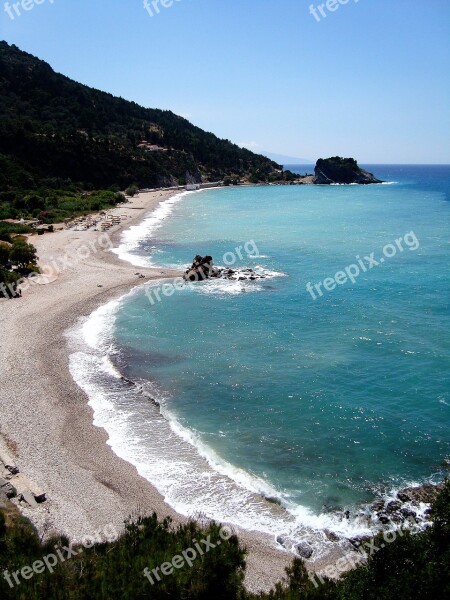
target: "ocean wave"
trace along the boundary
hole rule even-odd
[[[191,289],[198,293],[208,295],[237,295],[243,293],[252,293],[259,292],[264,290],[264,281],[279,277],[287,277],[286,273],[270,270],[257,264],[252,270],[258,277],[252,281],[249,277],[249,273],[245,268],[235,269],[232,276],[224,278],[215,278],[209,279],[203,282],[198,282],[192,285]],[[228,268],[219,265],[218,268]]]
[[[240,281],[224,279],[211,279],[204,282],[198,282],[190,288],[197,293],[208,295],[237,295],[243,293],[252,293],[262,291],[263,287],[255,282],[246,280],[247,281]]]
[[[154,383],[140,382],[134,386],[125,384],[107,351],[117,352],[112,338],[113,326],[120,301],[114,301],[96,311],[67,334],[75,346],[70,358],[70,371],[75,381],[86,393],[94,413],[94,425],[105,429],[108,435],[108,443],[119,457],[133,464],[141,475],[156,487],[168,504],[181,514],[191,518],[201,513],[212,519],[233,524],[244,529],[258,531],[272,535],[288,534],[300,540],[304,534],[303,527],[309,524],[314,527],[318,520],[305,508],[297,513],[282,508],[289,500],[266,481],[224,460],[201,440],[200,435],[182,425],[171,411],[166,397]],[[267,502],[266,498],[277,500],[276,504]],[[321,536],[316,545],[319,553]]]
[[[200,435],[196,432],[182,425],[174,414],[162,402],[161,409],[161,413],[169,423],[171,428],[177,436],[191,445],[208,463],[216,472],[229,478],[234,481],[247,490],[265,497],[276,497],[282,499],[277,490],[264,480],[254,475],[253,475],[221,458],[218,454],[202,441]]]
[[[223,459],[203,440],[200,433],[184,426],[170,408],[170,397],[161,391],[157,383],[142,381],[125,383],[112,359],[118,352],[113,338],[116,314],[128,294],[120,299],[111,302],[95,311],[68,333],[73,345],[70,361],[70,371],[76,383],[85,391],[94,414],[93,425],[103,428],[108,434],[108,443],[118,456],[134,465],[140,474],[156,487],[168,504],[181,514],[191,518],[203,513],[207,518],[272,535],[274,542],[280,534],[294,544],[307,539],[314,549],[315,560],[327,552],[330,544],[323,531],[328,530],[340,537],[345,544],[347,538],[374,535],[381,527],[370,506],[360,507],[349,520],[342,512],[316,514],[308,508],[291,501],[289,496],[278,490],[267,481]],[[413,507],[416,513],[423,515],[428,506]],[[384,494],[385,499],[395,498],[397,489]],[[225,284],[243,283],[223,280]]]
[[[94,425],[105,429],[108,435],[108,443],[118,456],[134,465],[140,474],[156,487],[168,503],[181,514],[191,517],[201,512],[210,518],[235,524],[245,529],[256,529],[263,532],[275,534],[280,525],[268,506],[264,505],[263,495],[276,493],[262,481],[223,461],[202,444],[196,434],[184,428],[166,408],[165,397],[153,385],[149,394],[147,384],[133,386],[125,385],[110,359],[103,353],[105,340],[101,339],[96,348],[86,342],[86,348],[80,349],[80,331],[87,332],[86,323],[82,323],[69,334],[77,344],[77,349],[70,355],[70,371],[75,381],[89,397],[89,404],[94,412]],[[101,317],[105,323],[110,322],[105,309],[100,317],[98,313],[92,317],[96,325]],[[149,403],[149,395],[157,400]],[[290,519],[286,512],[287,526]],[[227,474],[233,474],[238,482]],[[111,317],[115,307],[111,306]]]
[[[185,191],[171,197],[170,199],[161,201],[155,210],[139,224],[131,226],[122,232],[119,246],[112,250],[119,258],[139,267],[148,267],[153,266],[151,257],[143,256],[134,253],[139,247],[141,242],[149,237],[157,229],[161,227],[165,219],[173,212],[175,205],[181,201],[185,196],[199,192]]]
[[[285,277],[289,276],[285,273],[281,271],[276,271],[268,269],[265,267],[260,265],[256,265],[254,268],[255,272],[260,275],[264,275],[265,278],[270,278]]]
[[[105,352],[110,351],[110,343],[114,326],[115,316],[122,302],[123,298],[111,301],[95,310],[81,325],[81,333],[88,346],[94,349],[98,349],[103,348]]]

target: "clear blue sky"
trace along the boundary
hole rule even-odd
[[[83,83],[135,101],[145,106],[170,109],[216,135],[259,149],[313,159],[337,154],[356,157],[361,163],[450,163],[450,1],[444,0],[350,0],[332,13],[325,8],[325,18],[317,10],[318,22],[308,8],[322,4],[320,0],[178,0],[151,18],[140,0],[46,0],[11,20],[0,1],[0,37],[49,62],[55,70]]]

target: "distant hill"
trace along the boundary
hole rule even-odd
[[[183,184],[187,181],[212,181],[224,178],[245,178],[254,182],[276,179],[279,175],[279,166],[273,161],[202,130],[171,111],[147,108],[81,84],[53,71],[48,64],[12,45],[0,41],[0,194],[0,203],[14,192],[47,187],[64,187],[64,182],[76,183],[84,189],[105,188],[115,185],[122,189],[131,184],[146,187]]]
[[[302,158],[298,158],[274,153],[263,150],[261,154],[281,165],[311,165],[315,164],[315,161],[308,159]]]

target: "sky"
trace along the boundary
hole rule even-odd
[[[364,164],[387,163],[450,163],[450,0],[301,0],[148,0],[147,10],[143,0],[11,0],[8,11],[0,0],[0,38],[48,62],[55,70],[85,84],[134,101],[145,106],[172,110],[200,127],[256,151],[267,151],[313,160],[334,155],[351,156]]]

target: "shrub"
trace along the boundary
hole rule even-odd
[[[131,185],[125,190],[125,194],[129,196],[133,197],[137,194],[138,190],[138,187],[135,185]]]
[[[8,244],[0,241],[0,265],[6,265],[9,259],[10,255],[10,248]]]
[[[10,258],[12,262],[16,264],[20,268],[26,268],[30,265],[35,265],[37,260],[36,252],[36,248],[32,245],[18,238],[15,238],[12,247],[10,251]]]

